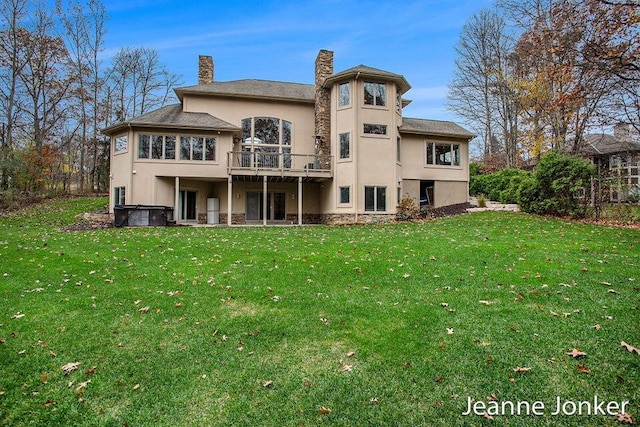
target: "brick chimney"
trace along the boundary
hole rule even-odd
[[[214,67],[213,60],[212,56],[199,55],[198,72],[198,84],[201,85],[211,83],[214,81]]]
[[[326,79],[333,74],[333,52],[326,50],[320,50],[316,59],[315,66],[315,138],[316,136],[315,149],[317,155],[327,155],[331,153],[330,134],[331,125],[330,121],[331,115],[331,89],[322,87]]]

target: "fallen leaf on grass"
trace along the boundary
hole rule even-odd
[[[378,403],[379,401],[377,397],[374,397],[369,400],[369,404],[372,404],[373,405]]]
[[[140,388],[140,384],[135,384],[132,389],[135,390],[139,389]]]
[[[622,341],[621,344],[621,346],[625,348],[628,352],[634,353],[634,352],[640,355],[640,349],[637,348],[632,346],[624,341]]]
[[[138,310],[139,312],[143,314],[148,312],[151,309],[149,308],[151,307],[147,306],[145,307],[144,307]]]
[[[590,369],[583,365],[578,365],[577,367],[578,371],[582,373],[589,374],[591,373]]]
[[[587,355],[584,351],[583,353],[579,348],[575,348],[566,353],[566,354],[574,358],[575,359],[586,356]]]
[[[350,351],[352,352],[347,353],[347,357],[352,358],[354,356],[355,356],[356,353],[354,351]]]
[[[84,372],[85,375],[91,375],[95,374],[96,370],[97,370],[97,366],[93,366],[92,368]]]
[[[91,379],[88,380],[80,383],[79,383],[75,390],[76,395],[77,394],[81,392],[83,388],[85,388],[91,381]]]
[[[10,317],[12,318],[10,319],[17,319],[21,318],[25,316],[23,313],[19,312],[14,315]]]
[[[269,380],[267,381],[266,381],[261,385],[265,388],[268,388],[272,386],[273,385],[273,381]]]
[[[619,422],[627,424],[634,424],[634,422],[632,414],[628,413],[618,413],[617,416],[616,420]]]
[[[326,414],[331,413],[331,409],[325,407],[321,407],[318,412],[321,414]]]
[[[596,324],[592,326],[594,329],[599,330],[601,329],[601,325],[600,324]]]
[[[515,373],[524,372],[528,372],[532,369],[528,367],[519,367],[519,366],[513,369]]]
[[[479,303],[487,306],[491,305],[493,303],[492,301],[484,300],[480,300]]]
[[[347,372],[351,372],[353,368],[353,366],[351,365],[345,365],[342,367],[342,371]]]
[[[450,327],[446,328],[446,333],[450,335],[453,334],[454,334],[454,329],[452,328],[448,328]]]
[[[493,420],[494,419],[493,416],[490,415],[486,412],[482,414],[483,417],[489,420]]]
[[[68,363],[62,366],[61,369],[64,371],[65,375],[66,375],[78,369],[80,362],[71,362],[73,363]]]

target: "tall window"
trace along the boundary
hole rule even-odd
[[[460,146],[457,144],[448,144],[427,142],[426,164],[432,165],[459,166],[460,164]]]
[[[386,187],[369,186],[365,186],[365,211],[370,212],[382,212],[386,211]]]
[[[248,153],[258,153],[252,159],[260,166],[277,168],[280,167],[280,157],[282,154],[283,167],[287,168],[291,167],[292,123],[288,121],[277,118],[269,117],[255,117],[241,120],[242,136],[242,151]],[[242,156],[241,161],[243,166],[250,166],[252,160],[251,155],[247,154]]]
[[[339,136],[339,158],[342,159],[346,159],[350,158],[350,133],[341,133]]]
[[[114,153],[117,153],[122,152],[127,150],[128,140],[127,135],[121,135],[123,136],[119,136],[114,139]]]
[[[348,106],[350,103],[350,84],[351,83],[347,82],[339,85],[339,99],[338,106],[341,107]]]
[[[125,203],[125,189],[124,185],[119,187],[114,187],[114,206],[120,205],[124,205]]]
[[[365,105],[386,106],[386,86],[384,83],[364,82],[364,101]]]
[[[396,144],[396,159],[399,164],[401,161],[401,140],[398,136]]]
[[[339,203],[342,204],[349,204],[350,202],[350,187],[348,186],[343,186],[339,187]]]

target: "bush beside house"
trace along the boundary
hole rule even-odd
[[[471,170],[470,191],[472,195],[485,194],[492,200],[496,200],[502,203],[518,203],[524,212],[562,216],[582,217],[586,216],[589,203],[589,191],[591,183],[591,177],[595,175],[597,169],[587,160],[579,157],[553,152],[542,157],[534,173],[515,169],[507,169],[491,174],[481,174],[477,168]]]

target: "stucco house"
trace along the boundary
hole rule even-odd
[[[321,49],[315,62],[315,85],[259,80],[215,81],[213,59],[209,56],[199,56],[199,85],[176,89],[179,102],[102,130],[111,138],[110,209],[117,205],[161,205],[173,208],[173,218],[179,222],[204,222],[228,224],[287,224],[368,222],[395,215],[397,203],[404,194],[414,198],[417,204],[438,207],[466,203],[468,199],[469,164],[468,145],[474,135],[452,122],[402,117],[402,110],[410,102],[403,97],[411,88],[404,76],[362,65],[336,73],[333,69],[333,52]]]

